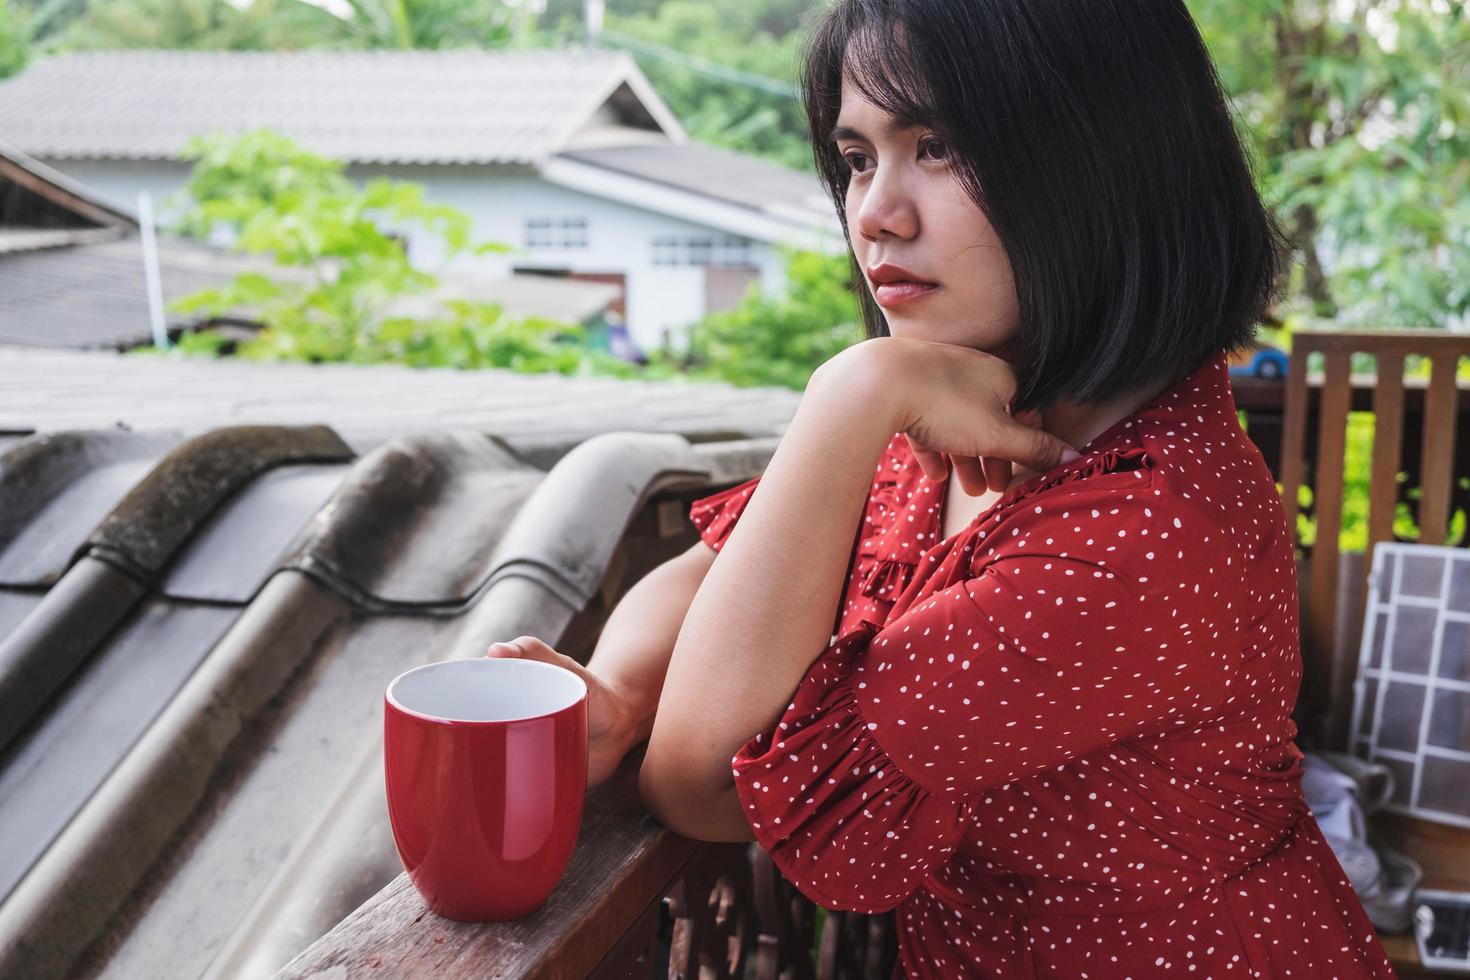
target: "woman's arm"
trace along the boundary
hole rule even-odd
[[[952,345],[881,337],[849,347],[816,369],[766,471],[685,615],[668,668],[651,740],[640,771],[640,793],[654,816],[671,829],[702,840],[722,840],[746,829],[734,824],[732,757],[756,733],[770,730],[781,717],[799,683],[826,647],[841,595],[841,584],[878,457],[895,432],[917,437],[927,450],[971,457],[1003,457],[1041,471],[1050,469],[1070,446],[1011,417],[1007,407],[1016,386],[1008,364],[982,352]]]
[[[640,775],[640,792],[651,813],[669,829],[700,840],[750,839],[734,791],[729,759],[752,733],[771,728],[810,665],[828,645],[845,573],[878,456],[900,426],[867,354],[879,354],[871,341],[849,348],[817,369],[762,479],[687,610],[677,638]]]
[[[650,736],[659,699],[677,636],[690,605],[718,553],[702,540],[662,564],[640,579],[615,606],[603,628],[587,667],[618,693],[627,713],[624,754]]]

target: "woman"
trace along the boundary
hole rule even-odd
[[[1301,678],[1293,550],[1271,474],[1237,422],[1225,357],[1248,342],[1276,287],[1280,234],[1259,200],[1206,51],[1180,0],[841,0],[827,10],[807,50],[804,88],[816,157],[847,234],[871,338],[821,365],[763,477],[696,503],[691,513],[705,543],[651,575],[617,608],[588,669],[528,637],[493,653],[551,658],[582,673],[594,690],[594,782],[607,777],[629,743],[650,737],[639,780],[648,807],[670,828],[702,840],[757,840],[795,887],[826,908],[897,914],[901,977],[1393,976],[1381,945],[1303,800],[1292,710]]]

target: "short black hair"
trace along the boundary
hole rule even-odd
[[[1275,299],[1290,247],[1258,192],[1219,78],[1184,0],[835,0],[815,22],[803,50],[802,91],[817,171],[841,218],[855,284],[866,284],[852,249],[844,203],[851,171],[830,136],[841,105],[842,73],[869,100],[904,124],[930,129],[944,139],[957,165],[957,177],[995,229],[1012,266],[1020,316],[1013,411],[1044,407],[1061,398],[1097,404],[1130,390],[1176,383],[1211,355],[1247,349]],[[888,335],[886,320],[866,288],[856,288],[868,337]]]

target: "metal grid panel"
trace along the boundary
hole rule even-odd
[[[1397,786],[1389,809],[1453,825],[1470,827],[1470,549],[1385,541],[1375,547],[1369,582],[1358,676],[1354,683],[1352,744],[1359,755],[1391,767]]]

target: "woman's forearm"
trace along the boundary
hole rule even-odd
[[[700,825],[699,811],[707,801],[726,795],[733,781],[730,759],[752,735],[772,728],[813,662],[826,647],[840,605],[843,579],[877,462],[898,427],[898,401],[878,383],[884,376],[866,366],[872,348],[857,344],[822,365],[815,373],[768,467],[686,613],[667,672],[665,694],[640,772],[640,791],[656,818],[681,833]]]
[[[693,548],[657,566],[634,585],[613,608],[587,666],[622,696],[630,712],[628,749],[649,738],[675,642],[688,609],[716,554],[702,541]]]

